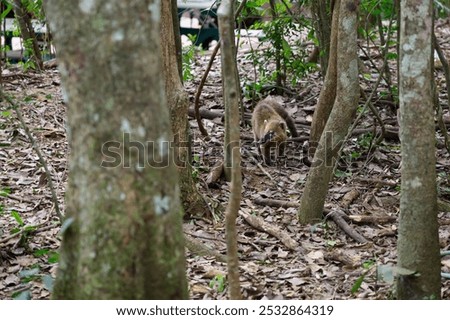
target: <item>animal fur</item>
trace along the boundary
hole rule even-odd
[[[258,150],[267,165],[271,165],[271,149],[275,149],[278,157],[283,156],[287,139],[286,128],[288,128],[294,138],[298,136],[296,129],[294,120],[289,115],[286,110],[282,107],[281,103],[274,98],[269,96],[257,104],[252,115],[252,124],[255,142],[258,144]]]

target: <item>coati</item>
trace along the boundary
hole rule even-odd
[[[277,156],[283,156],[287,138],[286,127],[288,127],[293,138],[298,136],[296,129],[294,120],[289,115],[286,110],[282,107],[281,103],[271,96],[269,96],[258,103],[255,108],[252,115],[252,124],[255,142],[258,144],[258,150],[267,165],[271,165],[271,148],[276,149]]]

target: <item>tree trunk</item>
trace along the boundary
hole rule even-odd
[[[32,25],[30,16],[27,11],[24,7],[21,0],[13,0],[13,8],[16,18],[18,22],[22,38],[25,43],[25,47],[31,50],[32,60],[36,65],[37,70],[43,70],[43,63],[40,50],[34,30]],[[27,47],[31,45],[31,49]]]
[[[229,78],[233,77],[236,79],[232,82],[239,84],[239,79],[238,70],[236,62],[236,49],[235,38],[234,33],[232,35],[228,34],[227,35],[229,38],[225,40],[230,47],[225,49],[226,53],[227,52],[232,50],[234,58],[224,65],[224,63],[222,60],[222,68],[226,68],[225,73],[222,69],[222,78],[226,77]],[[225,129],[224,138],[224,174],[227,181],[232,181],[233,154],[233,147],[236,143],[230,135],[231,131],[229,130]],[[225,113],[224,122],[225,128],[228,128],[232,126],[229,122],[232,116],[228,112],[225,107]],[[237,96],[232,98],[238,100],[238,106],[240,103],[240,88],[236,93]],[[221,52],[224,50],[223,41],[221,41]],[[233,22],[234,20],[234,4],[232,4],[233,16]],[[232,130],[239,129],[239,123],[237,127]],[[223,86],[223,90],[225,93],[226,88]],[[233,25],[233,31],[234,29],[234,23]],[[234,39],[231,41],[231,37]],[[224,96],[224,101],[226,98]]]
[[[236,72],[236,59],[234,45],[235,40],[234,31],[234,4],[233,0],[222,0],[221,4],[218,10],[219,29],[221,41],[221,57],[225,112],[226,131],[229,139],[229,146],[227,146],[230,151],[230,166],[231,188],[230,199],[226,211],[227,262],[228,268],[229,294],[230,299],[241,299],[239,276],[239,266],[237,240],[237,233],[236,222],[240,205],[242,188],[240,160],[240,135],[239,124],[240,120],[239,107],[239,83]]]
[[[205,201],[199,193],[193,180],[190,159],[191,145],[189,139],[189,124],[188,119],[189,97],[183,86],[180,74],[177,44],[182,42],[179,36],[179,28],[177,33],[174,21],[178,22],[178,18],[173,20],[173,5],[176,10],[176,0],[161,1],[162,11],[160,35],[162,46],[162,58],[166,96],[171,115],[172,132],[175,138],[173,145],[175,160],[178,170],[181,195],[181,199],[186,216],[204,216],[211,217],[211,214]]]
[[[433,73],[432,62],[433,55],[432,36],[433,29],[432,2],[420,0],[408,1],[402,0],[401,5],[400,64],[399,96],[400,100],[400,127],[402,159],[402,171],[398,249],[398,266],[416,272],[414,275],[404,275],[400,273],[397,280],[397,298],[402,299],[440,299],[440,265],[435,163],[435,133],[432,82]]]
[[[159,30],[161,8],[157,0],[126,2],[120,0],[100,1],[83,1],[76,5],[68,5],[64,1],[48,0],[45,4],[57,51],[65,99],[68,104],[68,123],[70,151],[66,212],[68,228],[63,234],[60,262],[54,290],[54,299],[187,299],[187,290],[182,225],[182,211],[179,199],[178,179],[173,157],[173,150],[168,146],[172,139],[169,114],[163,86]]]
[[[337,80],[337,51],[338,35],[340,0],[336,0],[332,9],[333,13],[329,56],[328,65],[323,87],[320,93],[318,101],[314,112],[310,135],[310,155],[313,156],[330,114],[335,101]]]
[[[339,10],[339,28],[337,46],[337,72],[340,76],[337,79],[337,88],[336,99],[328,121],[319,142],[319,146],[314,156],[312,166],[308,176],[300,203],[299,213],[299,218],[302,223],[307,223],[317,221],[322,219],[323,208],[328,188],[328,184],[331,180],[335,164],[339,155],[339,149],[344,141],[357,109],[359,94],[358,71],[357,42],[357,12],[359,1],[355,0],[342,0]]]
[[[330,55],[330,47],[332,28],[331,28],[333,8],[333,1],[327,0],[318,0],[316,1],[312,1],[312,10],[314,17],[314,24],[317,37],[321,54],[319,56],[320,65],[321,71],[324,77],[326,76],[328,66],[328,62]]]
[[[273,44],[275,48],[275,58],[274,56],[275,62],[276,82],[275,86],[276,88],[276,92],[279,96],[282,92],[282,88],[283,86],[282,81],[283,77],[283,73],[281,69],[282,47],[282,41],[279,40],[279,36],[278,39],[274,39]],[[272,22],[278,21],[278,15],[275,0],[269,0],[270,10],[270,14]],[[274,34],[280,34],[280,29],[278,24],[274,24]]]

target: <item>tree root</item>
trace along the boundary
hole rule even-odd
[[[267,233],[271,235],[280,240],[282,244],[286,247],[291,250],[296,251],[302,250],[301,246],[287,233],[275,225],[269,223],[265,221],[260,217],[253,215],[248,214],[241,211],[239,213],[247,223],[251,226],[256,229]]]

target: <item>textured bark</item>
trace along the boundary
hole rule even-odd
[[[182,204],[187,217],[197,216],[198,217],[203,216],[210,217],[211,214],[205,201],[199,193],[193,180],[190,159],[189,123],[188,119],[189,97],[183,86],[179,69],[178,47],[177,43],[181,43],[179,32],[179,28],[175,29],[179,18],[173,20],[174,6],[176,9],[176,0],[161,1],[162,11],[160,35],[161,39],[163,71],[164,75],[166,97],[171,115],[172,132],[173,132],[175,139],[173,146],[176,163],[178,170]]]
[[[227,36],[228,38],[221,42],[220,40],[221,52],[233,52],[233,60],[230,56],[225,64],[222,59],[222,77],[229,79],[234,83],[228,85],[229,88],[223,87],[223,91],[233,88],[235,91],[236,97],[233,96],[233,104],[236,99],[239,107],[240,101],[239,77],[236,60],[236,48],[234,35],[228,34],[230,31],[226,30]],[[226,129],[224,136],[224,173],[227,181],[232,181],[233,154],[232,149],[237,140],[233,140],[231,136],[231,130]],[[229,113],[230,109],[225,108],[225,115],[224,120],[225,128],[230,128],[233,130],[239,129],[239,123],[237,126],[230,124],[230,120],[234,115]],[[225,107],[227,104],[226,99],[230,99],[230,94],[226,97],[224,96]],[[225,48],[223,46],[224,42],[230,47]],[[234,11],[234,4],[233,2],[232,7],[233,13]],[[228,23],[232,23],[227,21],[226,21],[228,29]],[[232,21],[234,21],[234,13]],[[230,79],[234,77],[234,81]],[[236,88],[232,87],[236,84]],[[221,38],[222,34],[220,34]]]
[[[46,10],[54,35],[65,98],[68,106],[68,133],[71,150],[69,161],[69,180],[67,192],[66,215],[72,222],[63,234],[60,262],[53,297],[57,299],[182,299],[187,297],[181,206],[179,200],[178,176],[173,161],[173,153],[167,142],[172,140],[169,114],[163,87],[159,31],[160,1],[153,0],[126,2],[119,0],[98,0],[75,2],[79,5],[68,5],[63,1],[47,0]]]
[[[239,124],[240,120],[239,107],[239,83],[236,71],[236,66],[234,26],[234,0],[222,0],[221,4],[218,10],[219,29],[221,40],[221,60],[224,97],[226,133],[229,145],[224,147],[229,152],[227,161],[225,159],[225,168],[229,162],[232,166],[228,168],[231,180],[230,199],[226,209],[227,260],[229,288],[229,295],[230,299],[241,299],[239,275],[239,266],[237,240],[237,233],[236,222],[240,205],[242,188],[241,171],[240,163],[241,159],[240,152],[240,128]]]
[[[313,117],[310,134],[310,155],[313,156],[330,114],[336,97],[337,75],[337,51],[339,18],[340,0],[336,0],[334,5],[333,12],[331,35],[331,39],[327,72],[324,80],[324,84],[319,96]]]
[[[342,0],[340,5],[339,14],[339,21],[337,51],[337,85],[336,98],[330,116],[323,133],[320,139],[318,148],[314,156],[312,166],[308,176],[300,203],[299,213],[299,218],[302,223],[306,223],[315,222],[322,219],[322,214],[329,183],[332,177],[335,164],[339,153],[339,149],[345,138],[356,113],[358,102],[359,93],[358,72],[357,41],[357,12],[359,1],[355,0]]]
[[[321,54],[319,56],[320,66],[323,76],[326,76],[328,66],[328,62],[330,54],[330,47],[332,28],[331,29],[333,6],[333,1],[327,0],[319,0],[311,2],[313,15],[314,15],[314,24],[315,30],[319,44]]]
[[[416,272],[413,276],[398,275],[397,282],[397,298],[402,299],[440,299],[440,262],[438,233],[435,159],[435,134],[432,81],[433,74],[432,61],[432,35],[433,29],[432,4],[430,0],[401,1],[400,67],[399,95],[400,101],[400,127],[402,162],[402,171],[398,249],[398,266]]]
[[[43,63],[41,53],[38,44],[36,36],[32,25],[30,16],[23,5],[21,0],[13,0],[13,9],[20,29],[21,35],[25,43],[26,42],[31,42],[32,59],[36,65],[36,69],[43,70]]]

